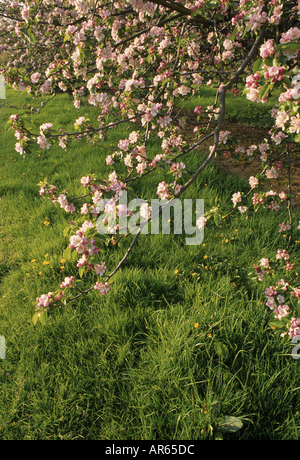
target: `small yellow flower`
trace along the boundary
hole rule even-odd
[[[34,259],[31,260],[32,264],[33,263],[37,261]]]
[[[63,270],[65,267],[63,266],[59,267]]]
[[[45,257],[46,258],[50,255],[48,254],[46,254]]]
[[[225,243],[228,243],[230,241],[227,239],[226,238]]]
[[[203,244],[203,248],[204,247],[207,245]]]
[[[43,265],[48,265],[50,263],[47,261],[45,261],[44,260]]]
[[[207,334],[208,337],[212,337],[212,334],[210,333]]]
[[[285,233],[283,236],[284,237],[286,237]]]
[[[235,229],[236,232],[238,232],[238,229]]]
[[[60,262],[61,263],[63,264],[67,261],[65,259],[61,259]]]
[[[208,257],[208,255],[206,255],[205,254],[204,259],[207,259]]]
[[[192,273],[192,276],[194,276],[198,273]]]
[[[174,274],[177,274],[178,273],[178,269],[177,268],[174,272]]]
[[[197,321],[194,325],[195,328],[198,328],[199,327],[199,323]]]
[[[45,226],[49,226],[50,224],[50,222],[46,221],[44,223]]]
[[[42,275],[42,272],[39,272],[39,275]]]
[[[37,268],[35,267],[37,266],[33,266],[33,269]]]

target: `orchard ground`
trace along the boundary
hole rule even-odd
[[[221,415],[238,417],[244,425],[237,433],[223,433],[224,439],[300,439],[299,361],[291,357],[291,343],[284,344],[268,325],[272,312],[265,305],[264,289],[270,282],[256,283],[252,266],[263,257],[273,257],[278,247],[285,246],[285,237],[278,231],[279,225],[286,217],[286,210],[275,212],[262,209],[244,216],[237,213],[216,230],[206,230],[202,246],[185,247],[183,235],[142,235],[137,245],[113,280],[110,292],[104,297],[96,291],[51,314],[46,327],[32,323],[36,297],[76,272],[72,264],[61,257],[68,242],[62,233],[71,216],[38,195],[37,183],[46,176],[50,183],[65,183],[71,195],[76,196],[80,186],[78,178],[91,172],[104,173],[106,151],[83,141],[65,151],[56,146],[45,152],[37,148],[23,160],[14,149],[14,136],[1,129],[0,234],[0,334],[6,339],[6,359],[0,361],[0,439],[182,440],[215,439]],[[184,198],[204,198],[208,210],[218,200],[225,206],[234,192],[249,189],[249,184],[237,175],[218,170],[215,162],[206,168]],[[66,94],[45,106],[48,119],[69,129],[78,112]],[[258,132],[265,136],[266,132],[227,122],[240,135],[247,131],[251,145],[256,142]],[[127,248],[121,247],[116,250],[107,250],[103,256],[112,269]],[[7,91],[8,103],[20,105],[29,101],[29,96]],[[108,147],[124,135],[125,128],[119,127],[103,145]],[[2,107],[0,115],[2,128],[15,108]],[[290,250],[291,259],[299,256],[300,243],[295,243]],[[144,186],[155,194],[157,182],[149,178]],[[89,108],[81,107],[79,114],[89,116]],[[237,103],[242,119],[244,105]],[[198,151],[190,163],[198,161]],[[297,211],[293,209],[294,219],[298,222]]]

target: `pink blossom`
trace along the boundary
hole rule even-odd
[[[279,250],[281,249],[277,250],[276,259],[279,260],[283,258],[284,260],[288,260],[289,259],[289,255],[286,250]]]
[[[98,280],[96,284],[94,287],[95,290],[99,290],[103,296],[104,295],[110,290],[110,288],[109,283],[105,282],[107,283],[100,283]]]
[[[61,283],[60,287],[62,288],[66,288],[72,285],[72,284],[74,280],[74,276],[70,276],[72,277],[66,277],[63,283]]]
[[[277,308],[274,312],[275,314],[275,318],[279,320],[280,320],[285,317],[289,314],[289,306],[287,305],[281,305],[277,307]]]
[[[89,183],[90,185],[91,181],[91,177],[89,176],[85,176],[87,177],[82,177],[81,180],[81,184],[85,187],[87,187]]]
[[[196,227],[197,225],[198,229],[204,228],[206,226],[207,220],[206,218],[202,216],[203,217],[199,217],[196,222]]]
[[[238,192],[233,194],[231,199],[234,204],[234,206],[239,202],[243,201],[242,200],[241,194],[242,193]]]
[[[297,298],[300,298],[300,289],[296,287],[291,293],[291,295],[294,295],[296,299]]]
[[[261,46],[260,50],[260,54],[263,59],[265,59],[270,56],[273,56],[275,49],[273,45],[273,40],[269,39],[266,43]]]
[[[279,223],[280,230],[279,228],[279,232],[287,231],[291,229],[291,225],[289,224],[285,224],[284,222],[280,224]]]
[[[255,188],[259,183],[259,181],[256,177],[252,176],[249,179],[249,186],[250,184],[251,188]]]
[[[147,204],[149,203],[143,203],[140,208],[140,216],[147,220],[149,219],[151,215],[152,207]]]
[[[39,146],[43,149],[49,149],[51,147],[51,143],[49,143],[46,137],[43,134],[37,137],[37,142]]]
[[[106,269],[106,266],[104,262],[101,262],[101,264],[95,264],[94,266],[94,270],[96,274],[101,276],[105,273]]]
[[[267,258],[262,258],[260,261],[260,266],[265,268],[269,268],[270,267],[269,263],[269,259]]]
[[[156,192],[160,199],[167,199],[169,197],[170,193],[167,185],[165,181],[164,181],[160,183],[159,184],[157,188],[157,192]]]

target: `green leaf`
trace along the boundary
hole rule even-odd
[[[263,59],[259,59],[254,63],[253,72],[254,73],[255,73],[260,69],[263,64],[264,60],[263,62]]]
[[[72,251],[71,248],[68,248],[64,250],[63,254],[63,258],[66,260],[67,260],[71,259],[71,255]]]
[[[221,216],[218,214],[214,214],[214,221],[217,227],[220,225],[221,220]]]
[[[76,262],[77,260],[77,253],[78,255],[77,251],[72,251],[71,256],[71,260],[72,262]]]
[[[80,278],[82,278],[85,272],[85,267],[83,266],[81,267],[80,267],[78,271]]]
[[[92,263],[95,264],[100,264],[104,261],[102,259],[95,257],[94,259],[93,257]]]
[[[226,360],[229,354],[229,350],[228,349],[225,345],[220,342],[216,342],[215,345],[215,350],[218,355],[219,356],[223,359]]]
[[[39,317],[40,320],[43,326],[46,326],[47,322],[47,313],[44,311],[42,311]]]
[[[235,41],[236,40],[237,26],[235,26],[233,30],[232,37],[232,41]]]
[[[299,50],[300,48],[300,43],[296,42],[291,42],[287,43],[281,44],[276,47],[276,54],[278,51],[283,52],[281,51],[294,50]]]
[[[284,327],[285,325],[282,321],[276,320],[272,321],[269,322],[269,323],[271,327],[280,328]]]
[[[63,236],[65,237],[69,236],[70,231],[70,227],[68,226],[69,227],[65,227],[63,231]]]
[[[106,240],[106,236],[104,235],[99,234],[97,237],[94,237],[95,242],[99,244],[104,244]]]
[[[271,57],[267,57],[269,58],[264,59],[264,64],[266,64],[268,66],[273,66],[273,59]]]
[[[293,87],[292,86],[290,79],[288,77],[284,76],[282,81],[283,81],[284,84],[289,88]]]
[[[262,87],[261,86],[260,93],[260,98],[261,100],[268,95],[269,91],[272,86],[272,85],[267,84]]]
[[[224,433],[231,433],[235,432],[239,430],[243,427],[243,424],[239,418],[232,416],[223,416],[223,421],[218,424],[217,426],[217,430]]]
[[[41,312],[37,312],[33,315],[32,320],[34,325],[36,324],[39,318],[39,313]]]

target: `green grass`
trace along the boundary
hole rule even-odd
[[[234,120],[240,123],[259,128],[265,128],[270,129],[273,125],[273,119],[270,114],[272,109],[278,102],[278,98],[276,94],[269,97],[267,103],[256,103],[249,100],[242,93],[244,87],[240,83],[237,88],[241,91],[234,97],[232,93],[226,96],[226,118],[230,120]],[[186,105],[181,102],[178,103],[178,107],[184,105],[187,109],[192,110],[198,105],[202,106],[204,111],[208,105],[213,105],[216,93],[216,88],[203,86],[201,89],[201,97],[195,97]]]
[[[203,245],[186,247],[183,235],[142,235],[137,245],[113,280],[111,291],[106,296],[93,292],[60,310],[50,317],[47,327],[32,322],[36,296],[51,290],[67,276],[76,272],[71,265],[60,262],[67,241],[62,232],[71,217],[39,196],[36,184],[45,177],[53,184],[64,185],[73,196],[80,190],[79,178],[93,172],[105,174],[105,150],[82,142],[73,145],[65,152],[57,147],[21,158],[14,150],[14,137],[1,129],[0,174],[0,334],[6,338],[6,360],[0,361],[0,440],[16,439],[181,440],[213,439],[216,419],[214,409],[218,401],[221,414],[240,417],[245,425],[235,434],[224,434],[225,439],[300,439],[299,362],[292,359],[290,345],[283,346],[278,336],[274,335],[267,324],[272,314],[264,304],[264,285],[255,283],[248,274],[261,257],[271,257],[276,249],[285,243],[278,231],[278,224],[284,220],[283,215],[261,211],[246,218],[242,216],[233,217],[216,230],[206,231]],[[185,198],[204,198],[206,209],[214,205],[215,196],[223,203],[229,203],[233,191],[249,190],[247,184],[241,180],[221,172],[212,163],[203,173],[197,182],[187,192]],[[81,108],[79,112],[71,108],[68,95],[47,105],[47,121],[58,124],[66,121],[66,112],[73,116],[92,116],[92,110]],[[126,249],[122,247],[119,252],[108,250],[106,260],[109,273]],[[143,196],[152,189],[155,197],[155,181],[149,176],[142,187],[137,184],[135,191]],[[214,348],[217,341],[226,345],[230,353],[225,361],[220,358]],[[107,142],[106,147],[124,137],[124,128],[117,128]],[[1,107],[0,124],[4,128],[6,120],[16,109]],[[7,102],[14,104],[18,99],[13,91],[7,90]],[[289,251],[292,258],[300,254],[296,246]],[[189,167],[194,168],[198,153],[190,161]]]

